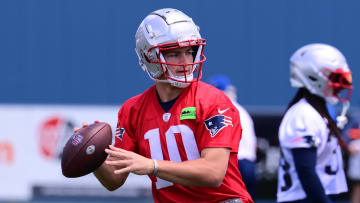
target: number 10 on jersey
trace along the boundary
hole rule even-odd
[[[165,132],[166,143],[168,150],[170,161],[181,162],[181,159],[179,149],[178,149],[175,137],[175,133],[181,134],[182,141],[186,154],[188,160],[192,160],[200,158],[199,152],[193,131],[189,127],[185,125],[176,125],[171,127]],[[159,128],[154,129],[150,130],[145,133],[144,138],[149,141],[151,156],[152,159],[160,160],[164,160],[163,151],[161,147],[160,135]],[[156,188],[159,189],[173,185],[173,183],[167,181],[157,177]]]

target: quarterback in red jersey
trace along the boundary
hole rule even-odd
[[[126,180],[130,173],[141,175],[149,175],[152,182],[153,197],[155,202],[249,202],[253,202],[244,185],[237,164],[237,153],[242,131],[239,113],[232,103],[222,92],[211,86],[200,81],[202,68],[202,64],[205,60],[203,53],[205,42],[200,36],[199,29],[190,18],[179,10],[171,9],[160,9],[147,16],[140,25],[136,34],[136,49],[141,67],[155,81],[155,85],[141,94],[130,99],[124,103],[119,112],[115,145],[105,151],[111,156],[93,173],[108,190],[114,190],[120,187]]]

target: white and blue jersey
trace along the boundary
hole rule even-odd
[[[278,174],[277,201],[280,202],[300,200],[306,198],[306,194],[302,186],[297,173],[291,150],[297,148],[307,148],[316,147],[317,156],[315,169],[323,187],[326,195],[343,193],[348,190],[344,172],[341,149],[335,136],[329,136],[329,130],[327,126],[327,120],[322,117],[305,99],[301,99],[287,111],[281,123],[279,131],[279,139],[281,150],[281,156]]]

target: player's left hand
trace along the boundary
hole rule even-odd
[[[109,148],[111,149],[105,149],[105,152],[111,156],[113,160],[107,160],[106,159],[105,164],[112,165],[120,169],[114,171],[115,174],[127,173],[131,172],[138,175],[146,175],[152,173],[154,169],[154,163],[152,159],[149,159],[136,153],[119,148],[113,147],[115,146],[110,145]]]

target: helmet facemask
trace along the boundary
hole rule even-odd
[[[323,68],[322,71],[323,75],[327,78],[327,83],[324,87],[323,91],[325,96],[330,98],[334,98],[334,99],[343,103],[349,101],[350,98],[352,93],[352,76],[351,72],[346,72],[342,70],[344,69],[339,68],[334,71],[328,68]]]
[[[197,39],[195,40],[188,40],[180,42],[176,42],[163,44],[151,47],[145,56],[148,62],[153,64],[157,64],[161,67],[162,73],[161,77],[157,78],[156,77],[156,81],[163,82],[167,82],[176,87],[184,88],[190,85],[190,83],[200,81],[202,74],[202,64],[206,59],[203,53],[203,48],[205,44],[205,39]],[[193,60],[192,63],[175,63],[167,62],[164,57],[164,52],[168,52],[173,50],[187,47],[191,47],[191,51],[193,56]],[[178,73],[182,71],[183,75],[174,74],[169,70],[169,66],[183,67],[181,68],[176,68]],[[156,58],[152,57],[154,58],[149,57],[153,52],[152,56],[156,54]]]

